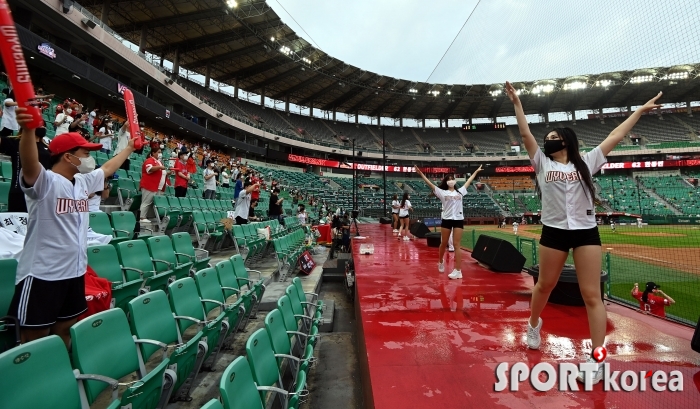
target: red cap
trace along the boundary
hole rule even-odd
[[[102,148],[102,144],[90,143],[82,136],[76,132],[69,132],[57,136],[50,142],[49,147],[52,156],[70,151],[77,148],[82,148],[91,151],[99,150]]]

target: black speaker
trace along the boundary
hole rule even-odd
[[[700,318],[699,320],[695,330],[694,334],[691,340],[691,348],[695,351],[699,353],[700,353]]]
[[[418,238],[425,238],[426,234],[430,233],[430,229],[423,223],[421,221],[417,221],[410,226],[410,231],[412,235]]]
[[[381,225],[382,224],[390,224],[392,223],[392,219],[388,217],[381,217],[379,221]]]
[[[493,272],[513,272],[517,273],[521,271],[525,263],[525,258],[510,242],[497,238],[481,234],[472,252],[472,257],[478,261],[488,266]]]
[[[431,232],[427,234],[426,233],[427,243],[428,247],[440,247],[441,241],[441,232]]]

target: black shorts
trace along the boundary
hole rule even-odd
[[[248,224],[248,220],[246,219],[241,218],[240,216],[236,216],[235,220],[238,225]]]
[[[410,218],[410,215],[406,215],[408,216],[399,216],[400,219],[406,219]]]
[[[441,226],[441,228],[452,229],[458,228],[459,229],[463,229],[464,224],[464,220],[463,220],[442,219]]]
[[[567,230],[555,228],[549,226],[543,225],[541,237],[539,242],[542,246],[555,249],[566,252],[573,248],[574,249],[581,246],[592,245],[602,246],[597,226],[589,229],[571,230]]]
[[[76,318],[87,310],[87,305],[85,297],[85,291],[84,276],[62,280],[52,281],[43,280],[32,276],[28,276],[15,286],[15,292],[9,308],[9,315],[17,318],[21,327],[44,328],[52,325],[59,321],[66,321]]]

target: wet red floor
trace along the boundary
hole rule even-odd
[[[690,349],[691,328],[643,315],[629,308],[606,302],[608,314],[608,331],[606,343],[611,371],[681,371],[683,378],[683,391],[654,392],[646,381],[646,391],[604,391],[602,382],[593,387],[593,391],[559,392],[554,388],[548,392],[538,392],[526,381],[520,383],[518,392],[495,392],[495,367],[502,362],[526,362],[531,369],[537,363],[582,362],[590,351],[585,308],[549,304],[543,314],[542,345],[539,351],[528,350],[525,344],[525,333],[532,279],[528,274],[501,274],[491,272],[477,265],[465,250],[462,264],[463,280],[448,280],[447,275],[454,266],[454,256],[448,253],[445,274],[437,271],[438,249],[427,247],[425,240],[402,242],[392,236],[390,225],[362,225],[361,233],[368,239],[355,241],[354,253],[361,342],[361,357],[364,368],[366,406],[380,409],[407,408],[456,408],[489,407],[526,408],[700,408],[700,355]],[[374,244],[374,255],[359,255],[359,243]]]

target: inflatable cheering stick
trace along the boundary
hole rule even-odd
[[[128,89],[124,89],[123,94],[125,104],[125,108],[127,116],[128,128],[132,139],[134,139],[134,147],[137,151],[143,148],[144,140],[139,124],[134,98],[132,92]]]
[[[41,113],[38,108],[34,106],[35,100],[34,90],[27,65],[23,55],[22,47],[6,0],[0,0],[0,51],[7,75],[9,80],[19,107],[26,107],[33,120],[24,126],[29,129],[34,129],[40,126],[42,122],[42,118]]]

